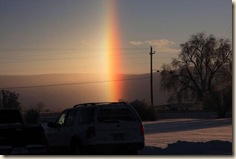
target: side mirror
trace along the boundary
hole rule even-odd
[[[58,126],[53,122],[49,122],[47,125],[47,126],[52,128],[56,128]]]

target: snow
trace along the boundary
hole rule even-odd
[[[139,151],[139,156],[111,156],[117,158],[135,158],[140,157],[144,158],[148,157],[167,158],[173,158],[180,157],[186,155],[191,158],[196,157],[204,158],[215,157],[226,158],[233,157],[233,132],[232,119],[170,119],[166,120],[161,120],[150,122],[143,122],[145,129],[145,148]],[[58,158],[58,156],[53,156],[47,157],[43,156],[38,158]],[[7,158],[25,158],[25,156],[19,157],[20,156],[13,157],[15,156]],[[95,158],[104,158],[104,156],[95,156]],[[87,156],[83,157],[80,158],[87,158],[92,156]],[[63,156],[64,158],[68,158],[67,156]]]
[[[139,151],[139,154],[144,155],[189,155],[193,154],[204,155],[218,155],[216,154],[225,155],[232,155],[232,132],[232,119],[172,119],[168,120],[163,120],[152,122],[144,122],[145,132],[145,141],[146,147],[142,150]]]

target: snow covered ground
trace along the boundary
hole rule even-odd
[[[140,155],[189,155],[193,154],[200,155],[232,155],[233,131],[232,123],[232,119],[170,119],[168,120],[162,120],[151,122],[144,122],[145,132],[145,141],[146,147],[142,150],[138,151]]]
[[[144,122],[145,130],[145,135],[146,145],[144,149],[139,151],[139,155],[145,158],[149,157],[166,158],[166,157],[171,158],[182,157],[180,156],[190,155],[186,157],[204,158],[203,157],[207,158],[211,157],[224,158],[233,157],[234,152],[233,147],[234,149],[233,132],[232,119],[171,119],[167,120],[162,120],[151,122]],[[111,156],[107,158],[137,158],[138,156]],[[80,158],[104,158],[104,156],[80,156]],[[58,156],[39,156],[35,158],[53,158],[57,159]],[[21,156],[16,157],[12,156],[9,158],[16,158],[18,159],[25,158],[25,156],[19,157]],[[59,158],[74,158],[76,157],[63,156]],[[5,158],[4,156],[0,156],[0,158]],[[30,158],[34,158],[33,156],[29,156]]]

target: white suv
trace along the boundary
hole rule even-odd
[[[54,123],[48,123],[48,128],[45,130],[48,142],[49,150],[58,150],[61,148],[60,150],[65,150],[67,149],[72,150],[76,154],[137,154],[137,150],[144,148],[144,128],[142,123],[138,115],[131,105],[127,104],[123,102],[114,102],[110,103],[90,103],[80,104],[76,105],[72,108],[67,109],[62,112]]]

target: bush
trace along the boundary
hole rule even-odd
[[[139,115],[141,119],[141,120],[146,121],[152,121],[156,120],[156,114],[154,108],[148,105],[146,101],[144,100],[142,101],[136,100],[130,103],[137,112]]]
[[[40,114],[39,111],[38,111],[34,109],[31,109],[27,111],[24,116],[26,123],[30,124],[34,124],[38,123],[39,118]]]
[[[218,117],[221,118],[225,118],[226,116],[227,111],[233,110],[232,109],[232,88],[231,90],[229,89],[230,90],[225,90],[221,92],[217,92],[205,93],[204,96],[204,100],[203,104],[204,106],[204,110],[209,111],[216,111],[218,113]]]

